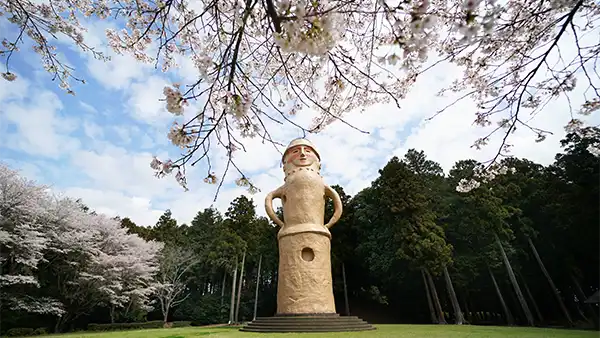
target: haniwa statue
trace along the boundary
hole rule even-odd
[[[268,216],[281,228],[278,233],[279,253],[279,262],[277,304],[277,315],[322,314],[336,314],[333,292],[331,264],[331,234],[328,229],[338,221],[342,213],[342,202],[336,191],[324,183],[320,170],[320,157],[313,144],[308,140],[301,138],[292,141],[284,152],[282,160],[285,175],[284,184],[266,196],[265,206]],[[324,225],[325,202],[328,197],[332,199],[334,204],[334,213],[332,218]],[[272,203],[273,198],[280,198],[283,206],[283,221],[279,219],[273,210]]]

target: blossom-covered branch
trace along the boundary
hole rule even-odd
[[[0,17],[5,16],[9,22],[18,26],[18,33],[13,37],[0,36],[2,43],[0,50],[0,58],[4,59],[4,65],[5,71],[0,73],[5,80],[14,81],[17,77],[11,70],[10,62],[13,54],[19,50],[19,44],[24,44],[24,38],[28,37],[33,43],[32,49],[39,55],[44,69],[53,75],[52,80],[58,80],[59,86],[70,94],[74,94],[69,82],[73,80],[84,83],[86,82],[74,75],[74,68],[59,56],[55,45],[49,40],[67,39],[71,41],[83,51],[91,53],[96,58],[102,60],[110,60],[105,55],[85,43],[83,36],[85,29],[81,24],[77,14],[85,7],[93,7],[92,3],[64,1],[53,1],[43,2],[24,0],[1,0],[0,5]],[[101,11],[91,9],[83,12],[88,16],[95,14],[101,17],[105,16]]]
[[[583,73],[586,79],[583,104],[577,113],[585,116],[600,108],[599,93],[600,79],[597,73],[592,73],[600,50],[598,39],[589,39],[584,43],[581,36],[600,33],[592,28],[597,25],[600,9],[597,4],[582,0],[568,1],[532,2],[510,1],[504,6],[496,6],[479,20],[481,16],[477,14],[479,1],[469,1],[467,11],[473,13],[471,21],[461,29],[467,34],[460,39],[450,39],[441,53],[465,68],[464,77],[443,91],[468,92],[458,100],[474,99],[478,108],[474,124],[485,127],[498,124],[489,134],[477,140],[473,146],[479,149],[488,144],[492,135],[499,131],[504,132],[498,152],[488,163],[493,166],[499,156],[509,155],[512,145],[507,140],[517,127],[527,128],[537,135],[537,143],[542,141],[552,132],[533,127],[529,123],[531,118],[541,112],[554,99],[563,96],[569,100],[571,93],[576,87],[578,76]],[[571,120],[565,128],[568,133],[582,128],[581,120],[575,117],[575,111],[571,105]],[[570,48],[576,52],[569,60],[562,49]],[[449,105],[436,114],[443,112]]]
[[[583,105],[572,110],[567,132],[582,124],[575,114],[589,115],[600,108],[598,88],[600,79],[595,67],[600,49],[597,38],[600,7],[594,0],[555,0],[543,1],[511,0],[499,3],[494,0],[410,1],[364,0],[299,1],[279,0],[200,0],[135,1],[51,0],[49,8],[64,15],[49,14],[45,6],[14,0],[0,0],[0,9],[12,14],[11,19],[41,47],[48,45],[45,36],[58,32],[71,38],[85,50],[89,48],[80,41],[80,14],[125,21],[124,30],[107,30],[108,43],[116,53],[132,55],[141,62],[153,63],[166,72],[184,58],[191,60],[198,75],[197,80],[164,88],[165,109],[183,121],[176,121],[167,135],[169,140],[184,151],[178,159],[153,159],[151,165],[160,177],[174,172],[180,185],[186,187],[185,167],[203,161],[207,164],[206,182],[222,184],[231,167],[240,177],[237,182],[253,191],[258,190],[235,164],[235,151],[246,151],[243,139],[258,137],[276,147],[282,143],[273,132],[274,126],[291,125],[305,133],[318,133],[333,122],[346,123],[344,118],[349,112],[365,110],[375,104],[390,103],[397,107],[421,73],[436,70],[436,65],[452,63],[463,68],[464,75],[439,93],[457,92],[460,100],[474,100],[477,106],[474,124],[491,129],[488,135],[475,141],[473,147],[480,148],[491,142],[492,135],[502,133],[498,153],[487,163],[486,170],[491,169],[500,156],[508,156],[512,145],[509,138],[516,128],[527,128],[542,142],[550,132],[531,125],[530,120],[556,98],[565,96],[570,102],[580,78],[584,78]],[[211,158],[216,156],[227,161],[220,178],[214,173]],[[5,45],[6,62],[22,38],[20,34]],[[310,125],[301,125],[292,117],[298,113],[315,115]],[[48,29],[36,36],[34,24]],[[15,76],[7,70],[3,76],[11,80]],[[438,57],[437,63],[428,60],[431,55]],[[566,49],[577,52],[568,56]],[[360,126],[350,126],[361,132]]]

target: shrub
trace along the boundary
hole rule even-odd
[[[164,322],[160,320],[157,321],[153,321],[132,323],[92,324],[88,324],[87,328],[89,332],[90,331],[108,331],[125,330],[148,329],[163,328]],[[177,322],[172,322],[171,327],[183,327],[190,326],[191,322],[187,321],[175,321]]]
[[[46,328],[36,328],[33,333],[33,335],[43,335],[47,334],[47,332]]]
[[[14,337],[17,336],[30,336],[34,334],[34,329],[32,328],[12,328],[7,331],[6,336]]]

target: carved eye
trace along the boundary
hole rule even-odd
[[[296,149],[292,152],[294,153],[298,153],[299,151],[300,150]]]

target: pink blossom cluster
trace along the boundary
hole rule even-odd
[[[492,181],[497,177],[509,173],[515,173],[517,169],[498,163],[493,163],[487,168],[481,165],[477,165],[474,169],[473,177],[469,178],[464,178],[459,181],[455,191],[459,192],[466,193],[471,191],[480,187],[482,183],[488,183]]]
[[[307,1],[303,0],[297,1],[282,0],[276,2],[277,9],[280,15],[294,17],[294,20],[285,20],[282,25],[282,31],[275,34],[274,38],[276,43],[286,52],[297,52],[310,55],[321,56],[326,54],[335,47],[343,32],[346,28],[345,23],[335,11],[325,11],[329,1]]]

